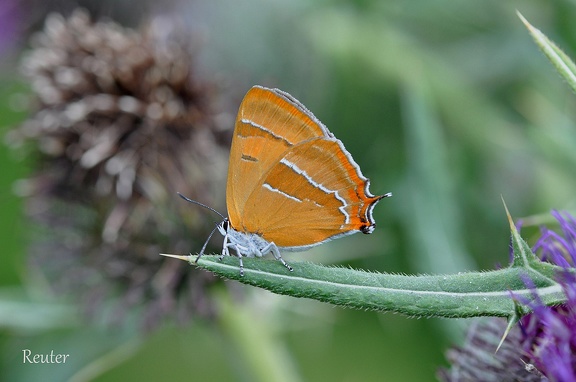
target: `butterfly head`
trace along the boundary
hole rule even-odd
[[[230,229],[231,227],[230,222],[228,218],[224,218],[217,226],[218,231],[224,236],[225,236]]]

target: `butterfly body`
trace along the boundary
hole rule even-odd
[[[262,257],[269,253],[272,253],[274,257],[278,260],[292,272],[292,268],[282,259],[278,246],[274,243],[268,241],[260,235],[256,233],[245,232],[239,231],[231,227],[231,226],[227,218],[217,227],[219,231],[224,237],[223,246],[221,258],[230,255],[230,249],[234,249],[239,260],[240,266],[240,274],[244,275],[242,257]]]

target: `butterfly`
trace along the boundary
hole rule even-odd
[[[232,141],[227,179],[226,199],[228,218],[220,214],[223,219],[211,233],[195,261],[202,256],[209,240],[216,229],[224,236],[221,258],[234,252],[239,259],[240,275],[244,276],[243,257],[261,257],[270,253],[289,270],[293,270],[281,256],[281,251],[302,251],[334,239],[358,232],[369,234],[373,232],[376,224],[371,214],[376,204],[390,193],[374,197],[369,191],[369,180],[362,175],[360,169],[342,143],[303,105],[289,94],[280,90],[254,86],[246,94],[239,108]],[[179,194],[184,199],[218,212],[211,208]]]

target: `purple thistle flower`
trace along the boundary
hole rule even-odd
[[[0,3],[0,53],[5,54],[8,50],[15,45],[18,39],[21,28],[21,22],[22,18],[20,6],[18,0],[5,0]]]
[[[566,304],[554,307],[546,306],[536,297],[533,303],[529,304],[533,312],[522,319],[521,323],[524,330],[523,342],[525,351],[530,360],[538,369],[552,381],[576,381],[576,275],[572,272],[564,271],[558,275],[557,280],[561,285],[567,298]],[[573,268],[576,263],[576,219],[567,212],[561,213],[553,210],[552,214],[559,223],[562,235],[545,227],[541,228],[541,236],[534,246],[533,251],[538,253],[543,261],[549,261],[566,269]]]
[[[533,247],[534,253],[541,249],[541,256],[542,260],[549,261],[565,268],[572,267],[576,264],[576,219],[567,212],[564,213],[564,217],[559,211],[553,210],[551,214],[554,216],[559,223],[562,231],[561,235],[545,227],[540,228],[542,235]]]

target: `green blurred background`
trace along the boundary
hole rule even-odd
[[[571,56],[576,48],[576,8],[573,1],[336,1],[174,1],[157,5],[131,1],[12,1],[0,3],[0,17],[4,17],[2,36],[0,71],[0,127],[3,135],[27,116],[19,99],[29,91],[26,82],[18,74],[17,65],[31,33],[41,28],[45,14],[54,10],[66,14],[79,5],[89,8],[95,17],[108,17],[132,27],[153,16],[164,15],[189,28],[191,44],[199,50],[197,72],[239,101],[250,85],[259,84],[284,89],[300,100],[342,140],[371,181],[372,193],[393,192],[394,197],[380,202],[374,213],[379,227],[372,236],[354,235],[301,254],[287,254],[286,260],[307,260],[379,271],[409,273],[450,273],[472,269],[490,269],[508,263],[508,232],[501,195],[515,218],[545,214],[551,209],[574,208],[576,179],[576,140],[574,96],[535,45],[515,13],[516,9]],[[75,308],[47,291],[26,269],[27,236],[31,229],[22,216],[23,202],[13,194],[13,184],[30,172],[32,161],[0,144],[0,231],[3,252],[0,270],[0,381],[76,380],[113,381],[150,380],[191,381],[213,380],[360,381],[434,381],[437,368],[446,365],[444,350],[461,340],[466,320],[417,319],[394,315],[343,309],[316,302],[275,295],[248,287],[242,299],[215,291],[221,314],[215,323],[196,319],[184,328],[168,323],[148,335],[139,334],[128,324],[113,329],[96,323],[85,324]],[[62,365],[22,365],[22,350],[71,354],[70,361]],[[534,229],[524,232],[529,241]]]

